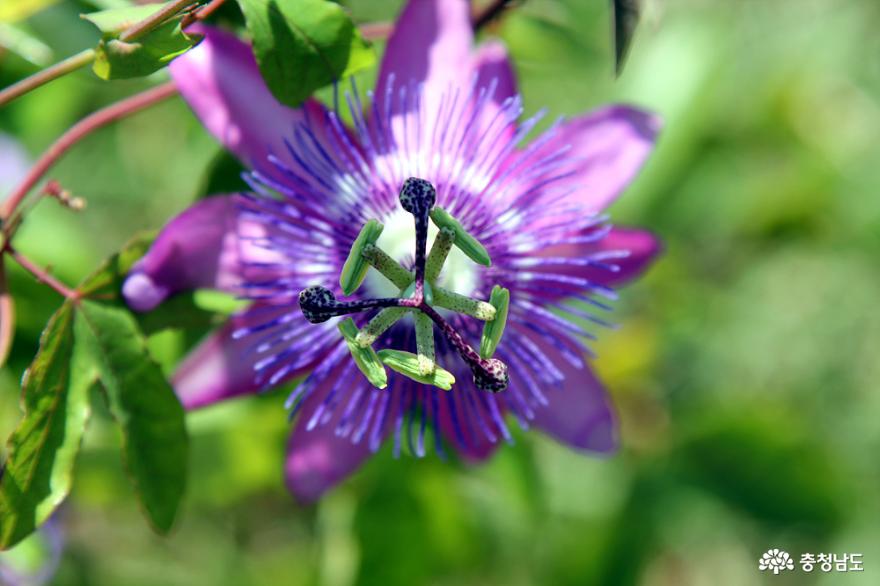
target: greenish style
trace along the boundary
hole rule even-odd
[[[487,359],[492,357],[502,337],[505,327],[508,315],[510,295],[508,289],[495,285],[492,290],[489,303],[495,309],[494,318],[485,324],[482,334],[480,348],[480,354],[482,358]]]
[[[363,255],[364,249],[369,245],[375,245],[385,226],[377,220],[371,218],[363,227],[354,242],[340,274],[340,285],[344,294],[350,295],[361,285],[367,274],[370,265]]]
[[[262,75],[272,93],[281,103],[297,107],[316,90],[374,65],[376,55],[340,5],[326,0],[238,0],[253,41],[253,49]]]
[[[393,370],[421,383],[435,386],[444,390],[450,390],[455,382],[453,375],[438,365],[434,366],[433,372],[427,375],[422,373],[419,356],[413,353],[391,349],[382,349],[377,353],[382,362]]]
[[[455,235],[454,245],[472,260],[477,263],[484,266],[491,266],[491,260],[489,255],[484,246],[475,238],[469,234],[455,218],[439,206],[435,206],[430,213],[430,217],[433,222],[438,228],[451,230]]]
[[[122,32],[136,23],[149,17],[163,8],[163,4],[148,5],[118,8],[82,15],[84,19],[96,26],[102,32],[102,38],[96,48],[93,70],[98,77],[105,80],[134,78],[148,75],[163,68],[173,59],[189,50],[201,40],[200,36],[187,34],[181,28],[179,19],[174,19],[164,23],[135,40],[127,42],[122,41],[117,38]]]
[[[352,356],[356,364],[361,371],[374,386],[380,389],[387,388],[387,374],[381,360],[371,346],[362,346],[357,342],[358,330],[352,318],[348,318],[338,324],[338,328],[341,333]]]

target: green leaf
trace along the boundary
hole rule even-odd
[[[297,107],[316,90],[373,65],[375,56],[370,46],[362,37],[346,13],[338,4],[325,0],[238,0],[246,21],[248,30],[253,40],[253,48],[261,73],[274,96],[282,103]]]
[[[183,408],[158,366],[149,355],[142,335],[133,316],[125,309],[107,306],[88,300],[81,300],[74,322],[74,333],[77,345],[82,344],[96,363],[101,384],[106,391],[111,412],[122,428],[126,465],[148,517],[157,531],[167,533],[173,524],[185,487],[188,447]]]
[[[615,60],[615,69],[618,76],[621,72],[639,19],[640,5],[641,0],[612,0],[612,5],[614,28]]]
[[[73,334],[74,311],[71,303],[67,302],[55,313],[41,336],[40,348],[23,381],[22,395],[24,416],[8,441],[9,455],[4,465],[0,482],[0,548],[9,548],[31,533],[50,516],[70,491],[74,463],[89,416],[89,390],[98,375],[83,352],[74,345]]]
[[[146,5],[107,10],[83,15],[81,16],[96,26],[104,35],[96,48],[96,55],[93,67],[95,74],[105,80],[133,78],[148,75],[164,67],[172,60],[194,46],[201,40],[200,36],[186,34],[181,28],[179,18],[168,21],[134,41],[124,42],[116,38],[126,29],[164,8],[164,4],[151,4]]]

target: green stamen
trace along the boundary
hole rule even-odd
[[[376,352],[369,346],[363,347],[356,343],[356,337],[358,333],[357,327],[352,319],[348,318],[338,324],[338,329],[342,334],[348,348],[356,364],[361,371],[367,378],[371,384],[380,389],[387,388],[387,374],[382,362]]]
[[[383,231],[384,225],[372,218],[363,227],[354,242],[340,274],[340,285],[345,295],[350,295],[361,285],[367,274],[369,266],[363,254],[365,247],[374,245]]]
[[[454,243],[461,251],[475,262],[485,266],[491,266],[491,259],[487,251],[478,240],[469,234],[456,219],[447,212],[438,206],[433,208],[430,214],[430,218],[438,228],[447,228],[451,230],[455,233],[455,239]]]
[[[485,324],[481,340],[480,351],[480,356],[485,359],[491,358],[498,346],[504,331],[508,314],[509,306],[509,290],[505,288],[495,285],[491,293],[490,302],[495,310],[495,318]]]
[[[375,317],[373,317],[361,331],[357,333],[356,340],[357,344],[362,347],[366,347],[372,345],[380,336],[405,315],[411,309],[394,307],[382,309]]]
[[[435,239],[426,261],[426,268],[425,277],[426,281],[432,282],[436,280],[440,273],[455,240],[455,231],[445,227],[440,230]]]
[[[473,317],[483,321],[489,321],[494,319],[496,314],[496,308],[489,303],[477,300],[445,289],[437,286],[434,291],[434,305],[459,313]]]
[[[378,352],[379,357],[383,363],[393,370],[423,384],[429,384],[445,390],[450,390],[455,381],[455,377],[449,372],[436,364],[433,373],[427,376],[421,374],[419,367],[419,361],[417,355],[407,352],[390,349],[383,349]]]
[[[362,250],[362,256],[368,262],[397,287],[402,290],[409,286],[414,280],[414,275],[386,253],[378,247],[373,244],[369,244]]]
[[[434,372],[435,366],[435,354],[433,324],[430,318],[423,313],[419,312],[414,315],[415,321],[416,341],[418,356],[418,367],[419,373],[423,376],[429,376]]]

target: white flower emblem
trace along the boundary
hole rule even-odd
[[[788,553],[777,548],[773,548],[764,553],[759,561],[759,570],[763,571],[772,570],[773,574],[777,575],[782,571],[794,569],[793,561]]]

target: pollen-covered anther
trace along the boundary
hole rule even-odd
[[[497,359],[493,358],[492,359],[481,361],[480,368],[473,368],[474,378],[474,382],[477,388],[495,393],[505,390],[509,384],[509,376],[507,364]]]
[[[433,185],[429,181],[413,177],[409,177],[402,185],[399,196],[400,202],[403,208],[408,212],[418,217],[428,214],[433,207],[436,201],[436,191]]]
[[[299,302],[301,310],[305,318],[311,323],[316,324],[325,322],[336,315],[339,315],[334,310],[337,304],[336,298],[332,291],[322,286],[312,286],[302,291],[299,296]]]

